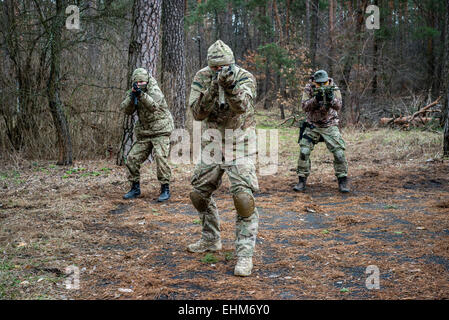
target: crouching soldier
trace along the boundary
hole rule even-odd
[[[316,143],[324,141],[329,151],[333,153],[335,174],[338,180],[339,191],[344,193],[349,192],[347,177],[348,166],[345,156],[345,143],[340,133],[338,126],[339,121],[338,112],[342,106],[342,99],[341,92],[335,84],[332,78],[329,78],[327,72],[323,70],[318,70],[313,77],[313,82],[307,84],[304,90],[302,100],[302,108],[306,114],[307,119],[304,123],[301,129],[300,142],[300,152],[297,169],[297,174],[300,181],[292,188],[296,191],[304,191],[306,187],[306,182],[309,175],[311,166],[310,155]]]
[[[253,193],[259,190],[254,163],[249,154],[245,161],[238,161],[239,157],[226,160],[222,152],[219,156],[219,161],[207,161],[202,158],[201,162],[197,164],[191,181],[193,188],[190,194],[191,201],[198,212],[201,220],[202,230],[201,238],[187,247],[187,251],[194,252],[216,251],[222,249],[219,217],[216,204],[212,196],[213,192],[220,187],[224,173],[227,173],[231,186],[230,190],[236,210],[236,234],[235,242],[237,261],[234,271],[235,276],[250,276],[253,266],[252,258],[254,251],[258,229],[259,214],[256,207]],[[255,135],[255,123],[254,104],[256,96],[256,80],[252,74],[235,64],[233,52],[226,44],[219,40],[210,46],[207,57],[208,66],[198,71],[193,80],[189,101],[189,105],[196,121],[203,121],[204,129],[216,129],[222,134],[222,146],[226,145],[225,138],[226,132],[230,130],[236,133],[235,140],[243,141],[242,137]],[[234,141],[233,149],[248,149],[248,141],[238,145]]]
[[[152,154],[157,166],[157,178],[161,185],[161,191],[158,201],[160,202],[170,199],[170,193],[169,186],[171,175],[171,170],[168,162],[170,143],[170,135],[174,128],[173,119],[163,94],[157,84],[156,80],[143,68],[139,68],[133,71],[132,78],[133,88],[127,91],[125,99],[121,104],[121,108],[126,114],[131,115],[137,110],[138,120],[135,127],[135,131],[137,140],[130,150],[126,160],[126,165],[129,172],[128,179],[131,184],[131,190],[123,196],[124,199],[130,199],[138,197],[141,193],[140,188],[140,168],[142,163]]]

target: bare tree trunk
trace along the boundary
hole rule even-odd
[[[446,0],[445,28],[444,47],[445,48],[444,71],[446,81],[445,86],[445,98],[443,104],[442,110],[444,127],[443,150],[443,156],[449,157],[449,77],[446,76],[449,72],[449,29],[448,31],[449,25],[449,0]]]
[[[175,127],[184,129],[186,117],[186,111],[185,107],[186,99],[185,66],[185,55],[184,16],[184,0],[163,0],[162,17],[162,70],[161,81],[162,89],[174,119]]]
[[[272,99],[271,94],[269,94],[271,79],[271,75],[269,63],[267,58],[266,60],[265,65],[265,70],[264,89],[265,98],[264,101],[264,109],[268,110],[269,109],[271,108],[272,103]]]
[[[378,65],[379,61],[378,56],[378,41],[379,43],[378,35],[378,31],[374,29],[373,42],[373,69],[372,67],[373,75],[372,90],[372,94],[376,94],[378,85],[378,79],[377,75],[378,71]],[[380,1],[376,0],[374,2],[374,4],[378,6]]]
[[[51,41],[50,42],[50,72],[48,81],[47,92],[49,106],[56,130],[58,141],[59,155],[57,165],[68,165],[72,164],[72,147],[71,138],[68,125],[62,106],[59,93],[60,70],[62,43],[62,29],[64,25],[65,18],[64,14],[65,6],[64,0],[56,0],[56,17],[53,18],[53,22],[50,28]]]
[[[329,43],[328,64],[328,73],[332,75],[333,73],[333,69],[334,49],[334,33],[335,13],[335,0],[329,0]]]
[[[306,0],[306,43],[310,44],[311,42],[311,23],[310,6],[310,1],[312,0]]]
[[[156,78],[157,65],[157,61],[159,53],[159,31],[161,18],[162,0],[155,0],[151,1],[143,0],[134,0],[132,20],[133,24],[132,28],[131,39],[129,47],[128,66],[128,84],[130,84],[133,70],[139,67],[142,67],[148,70],[149,74]],[[137,119],[136,113],[131,116],[124,116],[123,127],[123,134],[120,148],[117,157],[117,164],[122,165],[131,148],[134,141],[133,133],[134,129],[134,124]]]
[[[311,31],[311,40],[310,44],[311,56],[311,62],[312,68],[315,72],[316,67],[317,67],[316,63],[316,59],[318,43],[318,29],[319,23],[318,25],[319,5],[319,0],[312,0],[312,11],[313,9],[311,25],[312,26]]]
[[[443,156],[445,157],[449,157],[449,84],[446,89],[447,93],[446,92],[445,104],[444,102],[445,106],[443,109],[445,111],[443,115],[444,121],[444,127],[443,148]]]
[[[37,129],[33,120],[36,95],[36,91],[35,84],[32,77],[33,72],[32,68],[33,48],[29,48],[24,40],[23,30],[21,28],[21,21],[20,2],[13,0],[6,0],[3,4],[4,21],[2,21],[2,32],[6,55],[8,56],[11,63],[11,69],[15,75],[16,85],[12,100],[8,98],[9,104],[2,113],[7,127],[7,135],[14,149],[18,151],[25,145],[25,136],[35,136],[38,134]]]

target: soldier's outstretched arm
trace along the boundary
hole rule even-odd
[[[131,98],[130,97],[131,90],[129,90],[126,92],[126,96],[125,98],[120,105],[120,110],[122,110],[125,114],[130,115],[132,115],[133,114],[135,110],[135,106]]]
[[[193,80],[193,81],[189,98],[189,107],[191,108],[194,119],[198,121],[201,121],[208,117],[214,106],[214,98],[217,94],[215,87],[211,85],[208,89],[204,82],[200,77],[201,76],[196,75]]]
[[[252,77],[245,77],[237,81],[237,82],[233,88],[229,88],[225,90],[228,98],[228,102],[232,111],[238,114],[241,114],[246,112],[248,108],[252,105],[256,96],[256,80]]]

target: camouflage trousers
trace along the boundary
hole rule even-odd
[[[307,127],[300,142],[300,155],[298,161],[297,172],[298,176],[307,177],[309,176],[311,167],[310,155],[313,150],[315,145],[320,141],[320,137],[324,141],[328,149],[334,156],[334,160],[333,164],[336,177],[338,178],[347,176],[348,166],[344,151],[346,146],[344,141],[337,126],[331,126],[326,128],[320,128],[316,127],[312,129]]]
[[[170,183],[171,174],[171,170],[168,163],[170,143],[170,136],[155,136],[157,137],[145,138],[141,138],[136,141],[132,147],[127,157],[126,165],[129,171],[128,180],[131,182],[140,182],[140,171],[141,165],[149,156],[152,152],[157,168],[157,179],[162,184],[166,184]]]
[[[236,194],[240,192],[246,192],[252,195],[259,189],[255,166],[250,159],[247,163],[241,164],[237,164],[235,161],[229,164],[206,164],[202,162],[196,165],[191,183],[195,191],[201,194],[204,199],[208,202],[207,209],[203,212],[199,212],[202,228],[202,238],[207,241],[212,241],[220,239],[220,219],[218,213],[216,204],[212,196],[213,192],[218,189],[221,184],[223,175],[226,171],[231,184],[230,190],[232,194]],[[251,216],[244,218],[236,213],[236,224],[235,239],[236,255],[249,257],[253,256],[258,230],[259,215],[256,207]]]

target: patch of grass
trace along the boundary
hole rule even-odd
[[[227,252],[225,252],[225,260],[228,261],[232,260],[234,256],[234,253],[229,251]]]
[[[398,209],[398,206],[394,205],[386,205],[385,204],[384,209]]]
[[[14,263],[13,265],[10,261],[4,260],[2,261],[0,261],[0,271],[6,271],[13,270],[15,268]]]
[[[211,253],[207,253],[201,260],[201,262],[211,264],[218,262],[218,258],[216,257]]]
[[[101,168],[100,170],[107,174],[111,172],[112,169],[105,167]]]
[[[15,268],[14,264],[10,261],[6,260],[2,260],[0,263],[0,299],[17,299],[19,293],[18,286],[20,281],[15,275],[12,270]]]
[[[200,219],[196,219],[192,221],[194,222],[192,223],[197,224],[201,224],[201,220]]]

